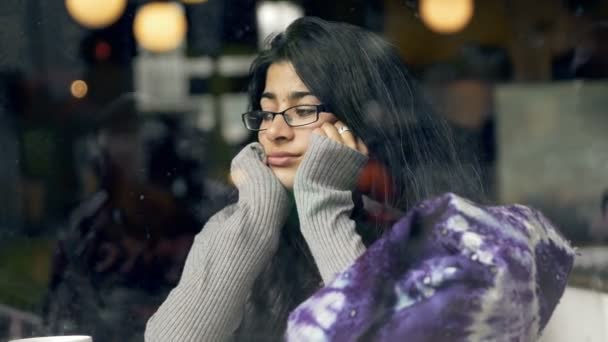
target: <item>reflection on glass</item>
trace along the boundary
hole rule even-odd
[[[416,313],[418,331],[409,331],[407,338],[464,327],[447,318],[454,311],[469,316],[484,299],[470,295],[475,282],[457,280],[507,274],[502,280],[519,281],[496,260],[506,260],[492,247],[504,247],[510,263],[536,264],[542,287],[558,290],[534,292],[539,306],[551,311],[565,281],[568,285],[549,322],[547,311],[526,321],[534,332],[547,323],[541,341],[605,341],[608,247],[608,188],[606,152],[607,4],[601,1],[542,1],[395,0],[362,2],[194,0],[169,1],[81,0],[49,1],[1,1],[0,74],[0,340],[59,334],[90,334],[95,341],[142,341],[150,318],[178,285],[185,267],[186,280],[209,270],[192,289],[214,284],[220,288],[208,298],[189,288],[178,308],[196,307],[195,314],[173,315],[166,322],[173,332],[204,322],[221,331],[235,334],[242,340],[281,339],[292,324],[291,337],[330,336],[340,322],[354,322],[345,332],[364,340],[389,326],[404,327],[393,311],[374,321],[357,298],[368,298],[369,289],[384,286],[373,299],[408,312],[443,300],[443,291],[455,282],[469,288],[455,305],[430,305],[438,310],[431,321]],[[276,251],[261,267],[257,277],[223,282],[252,269],[219,262],[199,262],[213,255],[232,260],[242,251],[269,251],[269,247],[249,248],[264,237],[262,224],[242,232],[254,241],[234,249],[225,241],[202,238],[222,215],[252,197],[250,212],[262,213],[273,197],[266,191],[280,189],[277,202],[287,207]],[[318,128],[320,152],[333,150],[321,165],[336,173],[334,182],[355,187],[341,192],[340,201],[332,199],[308,207],[301,202],[300,189],[322,197],[327,188],[301,184],[308,146],[285,144]],[[363,268],[344,270],[378,241],[400,242],[381,234],[418,203],[435,196],[444,200],[424,206],[438,215],[416,210],[419,226],[400,225],[391,236],[411,239],[395,252],[410,263],[379,282],[373,273],[392,263],[364,257]],[[351,24],[373,33],[378,40],[348,35],[332,24],[301,41],[278,34],[304,15]],[[318,106],[327,106],[307,125],[292,127],[299,115],[267,115],[263,131],[248,130],[241,114],[260,111],[280,113],[292,106]],[[355,234],[329,248],[316,248],[346,227],[337,218],[319,238],[306,219],[323,210],[354,223]],[[555,226],[578,251],[568,276],[569,259],[547,252],[551,243],[566,245],[549,227]],[[441,241],[452,254],[445,259],[416,263],[436,247],[428,241]],[[246,189],[257,169],[256,176],[274,176],[268,187]],[[219,320],[233,302],[243,299],[232,319]],[[285,91],[297,87],[311,91],[312,95],[296,99]],[[513,326],[481,329],[504,338]],[[543,248],[511,250],[512,239]],[[515,202],[538,209],[549,221],[522,207],[504,207]],[[497,228],[487,220],[500,223],[498,245],[487,234]],[[273,37],[275,47],[287,40],[286,49],[267,52]],[[312,25],[291,30],[292,35],[315,31]],[[453,191],[455,173],[462,171],[463,184]],[[461,165],[446,163],[452,151],[457,153]],[[455,255],[466,256],[459,265],[448,264]],[[314,323],[301,319],[308,311],[315,315]],[[497,308],[521,303],[517,296]],[[269,58],[250,69],[259,54]],[[530,314],[536,311],[513,308],[508,312]],[[389,45],[394,53],[389,57],[379,52]],[[189,270],[187,256],[200,260]],[[423,125],[419,113],[433,113]],[[457,192],[460,197],[440,196],[445,191]],[[217,302],[201,306],[200,297]],[[347,160],[359,166],[339,168]],[[355,284],[362,294],[348,292]],[[246,290],[234,293],[235,283]],[[390,99],[403,105],[386,106]],[[508,286],[521,290],[520,282]]]

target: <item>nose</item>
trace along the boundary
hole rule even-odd
[[[276,115],[273,120],[265,131],[262,131],[268,139],[275,141],[284,140],[291,140],[294,136],[294,132],[292,127],[287,124],[283,115]]]

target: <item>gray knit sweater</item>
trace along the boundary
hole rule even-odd
[[[255,280],[278,249],[280,231],[286,221],[290,204],[288,193],[271,171],[262,161],[263,151],[259,143],[252,143],[244,148],[232,161],[231,173],[233,180],[239,191],[238,201],[215,214],[196,237],[188,256],[180,282],[171,292],[165,301],[147,323],[144,339],[148,342],[222,341],[229,339],[240,325],[248,296]],[[359,173],[367,160],[366,156],[327,138],[312,134],[310,145],[296,174],[293,190],[302,233],[311,251],[324,283],[329,283],[337,273],[349,266],[366,250],[355,228],[355,223],[350,217],[353,208],[352,193]]]

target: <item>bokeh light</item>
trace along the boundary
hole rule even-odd
[[[82,80],[76,80],[71,83],[70,90],[71,94],[76,98],[83,98],[87,95],[88,91],[88,86],[86,82]]]
[[[94,53],[95,59],[99,61],[107,60],[111,55],[112,53],[112,48],[110,44],[108,42],[104,41],[100,41],[95,44]]]
[[[264,1],[259,3],[256,10],[258,30],[258,40],[260,44],[260,47],[263,47],[267,37],[271,34],[280,32],[286,29],[289,24],[304,15],[304,11],[302,7],[294,2],[286,1]]]
[[[186,35],[187,29],[187,23],[183,7],[176,3],[166,2],[154,2],[143,5],[138,11],[135,17],[134,26],[134,32],[137,42],[144,48],[150,51],[157,52],[166,52],[176,49],[183,41]]]
[[[181,0],[183,3],[188,4],[197,4],[207,2],[207,0]]]
[[[102,28],[110,25],[117,21],[123,13],[127,4],[127,0],[65,0],[65,4],[68,12],[72,18],[85,27],[97,29],[98,28]]]
[[[420,0],[420,14],[424,23],[432,30],[439,33],[446,34],[454,33],[462,30],[470,21],[474,12],[474,4],[473,0]]]

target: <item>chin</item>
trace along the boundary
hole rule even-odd
[[[286,188],[292,191],[294,182],[295,174],[295,170],[280,168],[273,168],[273,171],[276,176],[281,184]]]
[[[294,179],[293,176],[291,177],[278,177],[279,180],[282,185],[289,190],[293,190]]]
[[[293,189],[293,180],[283,181],[281,179],[281,182],[286,189],[290,191],[294,190]]]

